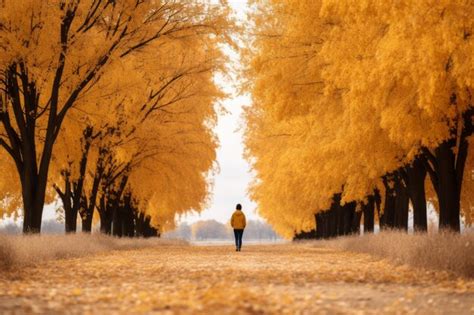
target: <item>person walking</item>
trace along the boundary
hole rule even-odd
[[[231,221],[231,225],[234,230],[235,241],[236,247],[236,251],[241,251],[243,233],[246,226],[246,218],[243,212],[242,213],[242,208],[241,204],[237,204],[235,212],[232,214]]]

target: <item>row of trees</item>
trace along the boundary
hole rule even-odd
[[[234,237],[233,232],[229,224],[224,224],[214,220],[202,220],[189,225],[185,223],[180,224],[176,229],[163,235],[164,237],[171,238],[189,240],[233,240]],[[249,220],[245,229],[244,236],[244,240],[274,240],[279,239],[279,236],[275,233],[270,225],[261,221]]]
[[[409,204],[413,209],[415,231],[427,231],[427,202],[434,204],[439,214],[439,228],[460,232],[460,218],[467,224],[472,224],[474,212],[473,94],[474,90],[474,60],[472,52],[474,41],[474,4],[462,1],[402,1],[264,0],[255,2],[250,18],[252,22],[251,43],[245,54],[248,86],[254,102],[246,111],[247,126],[246,135],[247,156],[258,178],[251,188],[252,198],[258,202],[260,213],[281,233],[288,236],[315,229],[319,238],[357,232],[363,212],[365,231],[373,231],[375,211],[382,228],[407,228]]]
[[[232,27],[226,4],[214,5],[207,1],[194,2],[178,0],[163,1],[111,0],[52,1],[40,0],[1,0],[0,5],[0,148],[0,185],[1,215],[23,216],[23,233],[40,233],[44,204],[60,198],[64,211],[66,232],[76,232],[78,216],[82,222],[82,231],[90,232],[98,213],[101,232],[120,236],[153,235],[160,229],[174,225],[175,214],[193,210],[200,211],[206,203],[208,194],[208,173],[214,170],[217,141],[212,129],[216,121],[215,103],[223,96],[213,79],[216,72],[224,70],[225,59],[218,45],[229,42],[228,32]]]

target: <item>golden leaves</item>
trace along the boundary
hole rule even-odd
[[[24,270],[24,277],[11,281],[0,278],[1,311],[31,311],[32,306],[39,312],[92,312],[137,313],[161,312],[178,313],[230,313],[237,314],[258,313],[283,314],[325,312],[331,313],[372,312],[422,311],[428,313],[433,311],[464,312],[472,299],[474,285],[471,280],[454,278],[443,272],[426,271],[405,266],[395,266],[386,260],[375,259],[368,255],[343,252],[325,248],[315,248],[311,245],[280,244],[249,246],[237,255],[230,246],[158,246],[141,250],[118,251],[75,259],[57,261]]]
[[[382,2],[358,1],[343,2],[331,0],[309,1],[257,1],[256,12],[253,16],[255,27],[252,46],[245,57],[254,105],[247,112],[248,127],[246,133],[247,154],[257,175],[257,180],[251,188],[252,196],[258,203],[261,214],[290,234],[301,229],[303,225],[315,212],[325,209],[333,194],[343,191],[343,201],[362,200],[380,184],[380,177],[411,161],[423,146],[433,148],[449,136],[450,130],[472,101],[468,94],[473,91],[471,70],[474,60],[467,52],[472,50],[472,40],[465,39],[474,29],[473,20],[467,17],[474,14],[474,6],[470,3],[457,3],[422,1],[402,3],[395,1]],[[453,92],[460,97],[452,102]]]
[[[85,176],[85,196],[92,189],[99,159],[107,154],[108,166],[129,166],[129,188],[144,212],[152,201],[155,206],[149,208],[149,214],[164,222],[174,222],[174,214],[192,210],[200,211],[207,199],[208,188],[207,173],[213,171],[217,141],[212,129],[216,123],[217,115],[213,104],[225,95],[213,80],[216,72],[226,69],[225,60],[220,45],[230,42],[229,34],[234,22],[228,17],[229,9],[225,3],[217,6],[207,1],[194,2],[184,1],[160,2],[123,0],[111,5],[98,1],[70,2],[65,8],[71,9],[72,24],[61,38],[60,33],[64,11],[59,1],[5,1],[1,3],[0,24],[10,26],[0,28],[0,69],[4,69],[13,62],[22,62],[38,91],[40,108],[48,106],[60,54],[65,56],[59,92],[58,112],[64,109],[71,96],[80,89],[72,107],[65,117],[54,149],[50,177],[53,182],[62,182],[61,172],[66,169],[73,180]],[[44,131],[48,125],[47,113],[35,122],[39,131],[36,138],[38,154],[43,149]],[[81,161],[85,143],[83,133],[86,128],[93,128],[92,136],[87,140],[91,146],[87,156],[87,170],[81,175]]]

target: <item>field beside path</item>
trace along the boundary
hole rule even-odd
[[[415,267],[419,267],[431,270],[437,270],[446,271],[458,276],[474,279],[474,233],[470,232],[461,234],[445,232],[435,233],[421,233],[409,234],[405,232],[394,230],[376,234],[370,233],[361,236],[357,235],[339,237],[327,240],[313,241],[305,241],[312,244],[317,247],[338,249],[343,251],[347,251],[370,254],[380,258],[384,258],[398,264],[406,264]]]
[[[35,265],[0,271],[0,314],[46,313],[91,314],[123,314],[144,313],[187,314],[192,313],[211,314],[352,314],[364,312],[370,314],[386,313],[443,314],[472,314],[474,310],[474,281],[469,278],[458,277],[449,272],[426,270],[398,264],[364,253],[355,253],[332,248],[316,247],[312,243],[300,244],[250,245],[243,247],[242,252],[235,252],[232,245],[195,246],[177,243],[164,246],[156,246],[107,251],[71,258],[45,261]]]

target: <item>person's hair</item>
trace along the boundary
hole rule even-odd
[[[241,204],[237,204],[236,207],[237,210],[241,210],[242,208]]]

